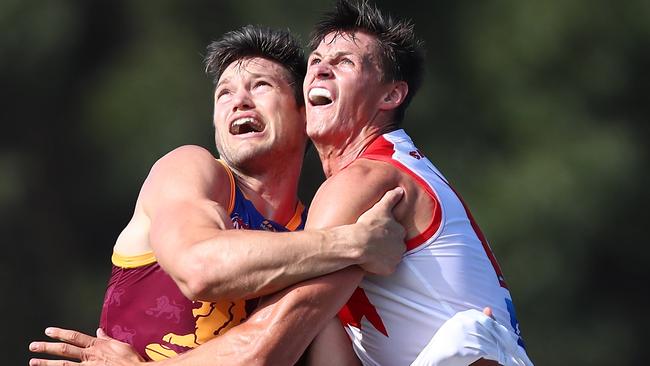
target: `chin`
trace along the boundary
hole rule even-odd
[[[312,139],[320,137],[324,135],[327,130],[328,126],[324,123],[320,121],[316,122],[310,123],[307,123],[307,126],[306,131],[309,138]]]
[[[236,164],[239,166],[248,164],[257,160],[264,159],[271,149],[267,146],[263,146],[259,145],[253,146],[249,145],[247,146],[240,146],[230,154],[229,159],[232,163]]]

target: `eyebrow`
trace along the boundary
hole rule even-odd
[[[226,77],[226,78],[219,80],[219,81],[216,86],[216,89],[218,89],[222,84],[226,84],[230,82],[230,78]]]
[[[342,56],[352,55],[352,52],[348,51],[337,51],[333,56],[334,59],[338,58]],[[323,57],[319,52],[315,51],[309,56],[317,56],[322,58]]]
[[[271,79],[275,81],[280,81],[284,80],[288,83],[290,82],[285,77],[281,75],[279,76],[271,74],[251,73],[253,72],[245,71],[250,74],[252,79],[265,78]],[[228,77],[227,77],[225,78],[224,78],[218,82],[215,89],[217,89],[223,84],[227,84],[232,80]]]

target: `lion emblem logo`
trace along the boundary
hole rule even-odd
[[[174,322],[178,324],[180,320],[181,313],[185,308],[181,305],[171,301],[167,296],[162,296],[156,299],[156,306],[145,311],[146,314],[157,318],[164,317],[169,320],[174,320]]]
[[[169,344],[182,347],[193,348],[217,336],[222,334],[231,328],[241,323],[246,318],[245,302],[240,300],[235,302],[220,302],[216,303],[204,302],[198,302],[201,306],[192,310],[196,326],[194,333],[188,334],[181,334],[169,333],[164,336],[162,341],[167,343],[156,343],[148,344],[145,348],[146,354],[154,361],[165,359],[177,355],[177,352],[170,348]]]

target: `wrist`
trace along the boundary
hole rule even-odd
[[[357,224],[339,226],[329,229],[329,234],[328,243],[335,259],[345,261],[347,265],[356,265],[365,263],[367,244],[359,235],[365,232],[359,229]]]

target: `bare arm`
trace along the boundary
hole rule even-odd
[[[240,364],[269,365],[290,365],[296,362],[317,334],[330,321],[349,298],[362,279],[365,272],[359,266],[352,266],[343,270],[298,284],[273,295],[265,300],[257,311],[243,324],[232,329],[224,335],[216,338],[178,357],[164,361],[171,365],[216,365],[215,355],[242,360]],[[327,184],[322,187],[314,201],[307,225],[313,228],[324,228],[365,219],[363,212],[375,204],[372,209],[385,215],[390,213],[402,196],[401,190],[394,190],[385,195],[379,203],[375,203],[386,190],[381,185],[370,185],[364,188],[377,189],[372,193],[357,194],[348,189],[343,189],[346,185],[346,179],[334,184]],[[386,254],[385,265],[394,268],[399,261],[404,250],[403,238],[404,234],[403,227],[396,228],[400,238],[393,242],[393,252]],[[359,199],[367,199],[371,201],[361,204],[353,201]],[[332,197],[342,200],[346,205],[331,201]],[[352,362],[349,353],[340,357]],[[359,210],[351,214],[344,208],[349,203],[349,210]],[[236,361],[229,359],[230,364]]]
[[[260,308],[244,323],[198,347],[176,357],[157,362],[162,366],[169,365],[207,366],[224,365],[291,365],[295,363],[317,333],[336,313],[352,293],[363,275],[363,271],[358,267],[354,266],[338,272],[293,286],[265,299]],[[31,342],[30,351],[79,360],[81,365],[90,366],[128,366],[145,365],[144,361],[128,344],[103,336],[96,338],[75,331],[49,327],[46,332],[49,336],[63,342]],[[30,366],[62,366],[68,361],[36,359],[30,359]]]
[[[235,327],[225,334],[179,356],[162,362],[172,365],[282,365],[295,363],[316,335],[334,316],[351,295],[363,277],[364,273],[359,266],[352,266],[343,270],[321,277],[297,284],[265,299],[257,311],[244,323]],[[128,345],[112,339],[100,339],[86,336],[77,332],[57,329],[55,333],[49,336],[67,343],[56,343],[34,342],[30,347],[31,351],[85,360],[82,364],[90,366],[107,365],[135,365],[139,363],[137,354]],[[401,192],[390,191],[374,209],[384,214],[389,213],[402,196]],[[330,221],[312,219],[312,225],[321,225],[325,227],[342,223],[334,218],[342,220],[355,220],[354,215],[337,215],[333,212],[329,212]],[[313,207],[312,212],[318,214],[327,204],[328,190],[339,186],[330,184],[326,186],[320,195],[319,204]],[[59,361],[34,360],[29,364],[50,366],[59,365]],[[394,243],[394,254],[388,257],[398,258],[403,250],[403,244]],[[342,193],[338,198],[345,199],[351,198]],[[399,260],[393,260],[392,267],[397,264]],[[362,207],[353,203],[354,207]]]
[[[383,261],[384,249],[396,238],[384,235],[391,219],[375,217],[355,225],[326,229],[314,229],[296,233],[274,233],[246,230],[231,230],[227,209],[231,183],[224,168],[205,149],[187,146],[176,150],[159,160],[153,168],[143,187],[138,204],[150,220],[149,241],[161,266],[171,275],[186,296],[193,299],[207,300],[251,298],[275,292],[292,284],[338,270],[354,264],[368,264],[375,273],[383,273],[387,268]]]
[[[325,327],[315,338],[307,351],[308,352],[307,363],[311,366],[327,366],[331,365],[350,366],[362,365],[360,361],[355,354],[352,348],[352,344],[341,323],[337,317],[330,320]]]
[[[355,289],[354,283],[363,276],[363,272],[356,266],[332,274],[295,285],[267,298],[259,309],[244,323],[232,329],[227,333],[175,358],[162,361],[163,365],[268,365],[291,365],[295,363],[317,333],[336,313]]]

